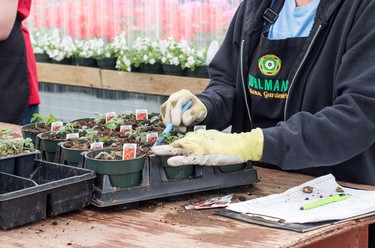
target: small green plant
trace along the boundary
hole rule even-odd
[[[123,119],[121,117],[117,116],[112,118],[104,124],[105,127],[112,131],[116,129],[119,125],[121,125],[125,123]]]
[[[37,113],[34,113],[31,119],[30,118],[30,123],[34,123],[35,121],[35,125],[36,127],[39,122],[43,123],[47,126],[50,126],[52,123],[57,121],[57,119],[54,115],[50,114],[49,115],[45,114],[45,115]]]
[[[166,144],[170,144],[176,140],[180,139],[180,138],[184,137],[184,134],[180,133],[170,134],[172,133],[162,133],[158,135],[160,136],[158,137],[164,137],[163,143]]]
[[[25,153],[25,148],[27,149],[34,150],[34,145],[31,138],[21,139],[23,138],[16,138],[11,134],[12,130],[10,129],[6,129],[4,130],[0,130],[1,135],[0,138],[0,157],[3,157],[10,156],[18,154]]]

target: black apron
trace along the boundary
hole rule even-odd
[[[29,84],[25,43],[22,30],[21,29],[21,22],[20,18],[17,18],[13,28],[9,36],[6,40],[0,41],[0,95],[1,93],[0,102],[0,122],[15,123],[19,120],[27,109],[29,98],[29,92],[30,88]]]
[[[265,20],[268,21],[263,28],[259,44],[252,58],[249,69],[248,88],[251,98],[253,128],[259,127],[264,128],[275,126],[280,121],[284,120],[284,108],[286,100],[288,96],[289,84],[289,74],[307,39],[307,37],[290,38],[281,40],[271,40],[267,38],[268,36],[269,27],[273,24],[277,17],[276,13],[279,13],[285,1],[275,1],[275,5],[268,9],[264,14]]]

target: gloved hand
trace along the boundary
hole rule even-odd
[[[171,122],[178,131],[186,132],[186,127],[197,124],[201,122],[206,118],[207,114],[207,109],[203,103],[193,94],[189,91],[184,89],[170,95],[170,96],[166,102],[162,104],[160,112],[161,117],[164,124],[166,127]],[[189,109],[182,114],[182,106],[190,100],[192,100],[192,103]]]
[[[169,145],[164,145],[152,147],[152,151],[157,155],[166,156],[174,156],[168,159],[169,166],[197,165],[216,166],[242,163],[250,160],[253,161],[259,161],[261,158],[263,150],[264,138],[262,130],[257,128],[250,132],[242,133],[225,133],[214,130],[200,130],[189,133],[183,138],[173,142]]]

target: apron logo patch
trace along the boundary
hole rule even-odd
[[[275,55],[271,54],[268,54],[261,57],[258,61],[258,67],[262,74],[268,76],[276,76],[279,72],[281,68],[281,59]]]

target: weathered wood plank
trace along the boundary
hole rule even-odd
[[[181,77],[165,75],[139,73],[131,72],[122,72],[110,70],[102,70],[98,68],[83,67],[66,65],[61,65],[45,63],[37,63],[38,77],[41,82],[58,84],[71,85],[83,87],[90,87],[104,89],[124,91],[138,93],[160,95],[167,96],[181,89],[187,89],[194,93],[198,93],[204,90],[208,84],[209,80],[202,78]]]
[[[83,67],[77,66],[63,65],[47,63],[37,63],[37,68],[39,81],[47,83],[54,83],[58,84],[71,85],[83,87],[89,87],[100,88],[102,87],[100,73],[100,69],[98,68]]]
[[[204,90],[208,83],[208,79],[181,77],[165,75],[154,74],[150,74],[130,72],[121,72],[106,70],[101,70],[102,80],[102,85],[104,89],[119,90],[131,92],[150,94],[163,95],[167,96],[181,89],[187,89],[194,93],[198,93]]]

